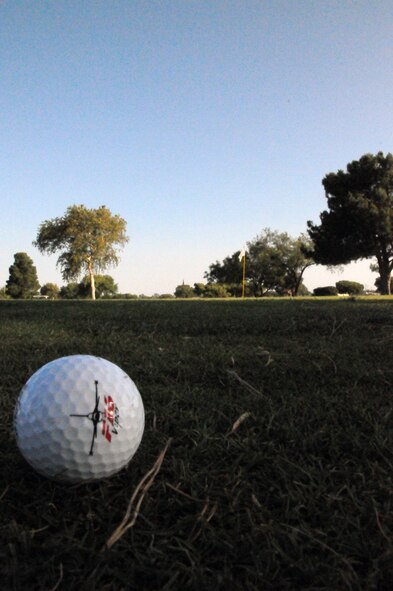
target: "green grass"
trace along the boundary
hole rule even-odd
[[[242,301],[19,302],[0,302],[1,383],[0,388],[2,457],[0,487],[2,589],[131,590],[370,590],[390,590],[393,578],[393,517],[392,512],[393,436],[393,309],[391,301],[286,300]],[[21,388],[32,373],[53,358],[76,353],[100,355],[119,365],[137,382],[146,408],[146,427],[141,446],[128,469],[103,482],[69,486],[48,481],[31,470],[17,450],[12,429],[13,408]],[[171,437],[172,442],[154,482],[146,494],[134,527],[128,530],[110,550],[101,550],[123,517],[134,490]]]

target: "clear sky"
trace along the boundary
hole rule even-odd
[[[34,260],[41,285],[49,281],[63,284],[54,256],[42,256],[32,245],[41,221],[62,215],[70,204],[105,205],[126,219],[130,240],[116,269],[109,271],[123,292],[152,294],[173,292],[177,284],[200,282],[211,263],[235,252],[267,227],[295,235],[305,231],[307,220],[317,221],[326,202],[320,180],[368,152],[392,152],[393,114],[393,0],[343,0],[0,0],[0,140],[1,162],[0,187],[0,286],[5,284],[15,251],[27,252]],[[368,271],[369,261],[345,268],[343,275],[333,275],[320,266],[307,271],[304,281],[309,289],[345,278],[372,286],[376,275]]]

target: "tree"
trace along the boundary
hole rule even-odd
[[[175,297],[178,298],[191,298],[195,296],[195,294],[193,288],[189,285],[183,283],[183,284],[177,286],[175,290]]]
[[[322,182],[326,194],[328,209],[321,213],[319,226],[308,221],[308,233],[314,244],[314,256],[317,263],[329,265],[338,265],[361,259],[376,257],[382,294],[390,294],[390,280],[393,267],[393,156],[389,152],[386,156],[381,151],[377,155],[367,154],[347,165],[346,171],[340,170],[336,173],[327,173]]]
[[[202,283],[194,283],[194,287],[193,290],[195,295],[202,298],[206,290],[206,285]]]
[[[343,294],[356,295],[362,294],[364,290],[364,285],[360,283],[353,281],[342,280],[335,283],[336,287],[339,294]]]
[[[381,278],[379,277],[377,277],[374,283],[377,293],[378,293],[382,295],[381,284]],[[393,293],[393,278],[391,278],[390,281],[390,293]]]
[[[59,296],[63,299],[75,299],[79,297],[79,284],[75,282],[71,282],[66,285],[61,287],[60,292]]]
[[[109,275],[101,275],[97,274],[94,279],[95,281],[95,285],[96,297],[106,297],[115,295],[118,291],[118,287],[115,283],[113,278]],[[91,292],[91,282],[89,276],[85,276],[78,286],[78,295],[81,297],[87,297]]]
[[[230,297],[230,293],[229,292],[224,284],[214,283],[207,283],[205,292],[203,296],[205,298],[225,298]]]
[[[59,251],[61,254],[58,259],[57,264],[61,267],[64,280],[75,280],[83,273],[87,273],[90,278],[92,300],[95,300],[95,275],[111,266],[118,264],[118,247],[122,247],[128,240],[126,233],[126,222],[118,215],[112,215],[109,209],[104,206],[94,209],[89,209],[82,205],[74,205],[69,207],[63,217],[46,220],[40,225],[34,245],[42,252],[52,254]]]
[[[1,289],[0,287],[0,300],[10,299],[9,298],[11,297],[7,294],[6,289],[6,287],[2,287]]]
[[[38,280],[36,268],[33,263],[32,259],[25,252],[19,252],[14,255],[14,264],[9,267],[9,278],[6,283],[6,293],[13,298],[17,299],[24,298],[29,298],[36,294],[40,287]]]
[[[294,239],[286,233],[282,233],[265,228],[261,234],[248,244],[248,265],[246,265],[246,273],[254,290],[254,295],[263,295],[271,290],[275,290],[280,294],[288,293],[294,296],[298,295],[305,270],[314,263],[312,256],[312,248],[311,241],[303,234]]]
[[[204,275],[208,282],[209,283],[232,284],[241,284],[242,280],[242,265],[239,259],[240,251],[238,250],[232,255],[225,258],[221,264],[218,260],[210,266],[209,269]]]
[[[47,296],[52,299],[56,298],[59,296],[60,290],[58,286],[56,284],[52,283],[46,283],[41,287],[40,291],[41,295],[46,296]]]

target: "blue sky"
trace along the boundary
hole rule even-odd
[[[1,153],[0,286],[5,284],[15,251],[27,252],[34,260],[41,284],[49,281],[63,284],[54,256],[43,256],[31,245],[41,221],[63,215],[68,205],[82,203],[89,207],[104,205],[127,220],[130,242],[122,252],[120,266],[110,271],[122,292],[151,294],[173,292],[177,284],[200,282],[211,263],[235,252],[267,227],[295,235],[305,231],[307,220],[317,220],[326,203],[320,180],[367,152],[392,151],[393,115],[393,1],[297,0],[100,0],[3,0],[0,4],[0,149]],[[310,268],[304,281],[310,289],[346,278],[372,285],[375,278],[365,262],[345,268],[343,274],[331,274],[322,267]]]

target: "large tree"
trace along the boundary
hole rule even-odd
[[[253,286],[256,295],[262,295],[268,291],[273,289],[280,293],[288,293],[293,296],[297,296],[302,283],[304,271],[315,262],[312,257],[311,242],[303,233],[295,239],[285,232],[274,231],[269,228],[265,228],[260,235],[248,244],[248,269],[247,274]]]
[[[302,284],[302,280],[305,269],[314,263],[312,256],[311,241],[303,234],[296,238],[284,233],[265,228],[256,238],[247,244],[246,263],[246,288],[248,293],[257,297],[262,296],[273,289],[280,293],[289,293],[293,295],[297,295]],[[209,271],[204,275],[210,283],[225,284],[232,295],[242,294],[242,264],[239,250],[232,255],[225,258],[222,263],[217,261],[209,267]]]
[[[122,247],[128,240],[126,233],[126,222],[118,215],[113,215],[107,207],[103,206],[96,209],[89,209],[82,205],[73,205],[68,208],[64,216],[45,221],[40,225],[34,245],[38,247],[40,251],[50,253],[61,252],[57,262],[61,268],[63,280],[75,280],[82,274],[89,274],[92,300],[95,300],[95,283],[94,279],[96,274],[118,263],[118,247]]]
[[[239,250],[230,256],[227,256],[221,263],[217,261],[209,266],[209,270],[203,275],[208,281],[208,283],[233,284],[241,284],[242,280],[242,266],[239,258],[240,252]]]
[[[389,153],[385,156],[381,151],[377,155],[367,154],[347,165],[346,170],[327,174],[322,181],[326,194],[328,209],[321,213],[319,225],[308,221],[308,232],[314,244],[314,256],[317,263],[329,265],[338,265],[361,259],[376,257],[379,276],[381,293],[390,294],[390,280],[393,267],[393,156]]]
[[[19,252],[14,255],[14,262],[9,269],[9,278],[6,283],[6,293],[13,298],[18,299],[31,297],[37,293],[40,287],[38,280],[36,268],[33,263],[32,259],[24,252]]]

